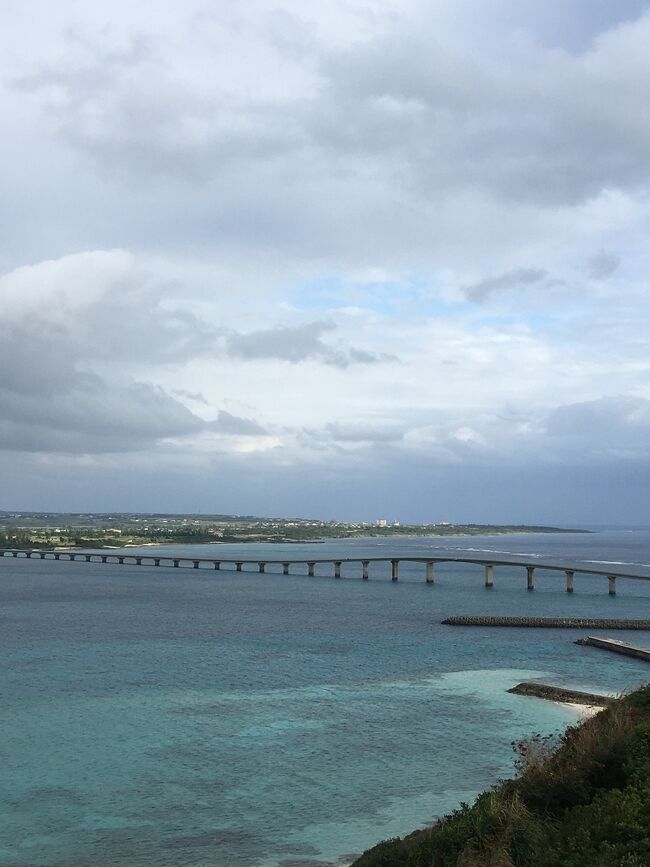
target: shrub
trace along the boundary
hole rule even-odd
[[[432,828],[375,846],[355,862],[355,867],[560,867],[647,867],[650,863],[650,684],[614,702],[610,707],[580,725],[570,728],[559,740],[535,735],[529,741],[515,745],[518,776],[479,796],[472,806],[463,805]]]

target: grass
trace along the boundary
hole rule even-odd
[[[355,860],[354,867],[648,867],[650,863],[650,684],[616,700],[610,707],[557,738],[533,737],[530,741],[517,745],[517,776],[480,795],[472,806],[465,804],[429,829],[418,831],[404,838],[384,841]]]

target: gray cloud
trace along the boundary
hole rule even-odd
[[[336,324],[328,321],[317,321],[298,326],[282,326],[270,329],[246,333],[231,333],[226,340],[226,351],[230,356],[249,360],[266,359],[274,359],[295,364],[306,361],[315,361],[335,367],[346,368],[355,364],[371,364],[384,361],[394,360],[394,356],[385,356],[354,348],[342,348],[329,345],[322,339],[324,335],[336,331]]]
[[[257,436],[266,434],[267,432],[258,422],[253,419],[236,416],[224,410],[220,410],[217,420],[209,424],[210,429],[220,433],[231,435],[252,436]]]
[[[620,256],[614,253],[604,250],[600,250],[594,254],[588,262],[586,270],[589,277],[596,280],[604,279],[612,275],[618,268],[621,262]]]
[[[498,58],[459,49],[437,38],[435,32],[418,32],[401,19],[387,37],[383,32],[343,49],[321,43],[316,51],[318,77],[308,96],[300,88],[282,100],[261,93],[256,99],[237,98],[225,85],[219,65],[206,71],[211,86],[189,81],[150,39],[138,38],[123,51],[98,51],[95,43],[76,37],[75,52],[66,51],[66,60],[20,76],[17,87],[49,104],[66,139],[112,169],[135,172],[139,178],[168,174],[218,181],[227,195],[234,165],[268,185],[267,167],[280,182],[272,191],[279,208],[286,186],[307,188],[324,173],[333,182],[342,163],[346,172],[362,173],[375,190],[380,177],[391,199],[407,191],[413,202],[436,191],[482,190],[487,194],[546,205],[581,202],[609,187],[628,187],[648,181],[646,153],[650,144],[650,126],[643,122],[642,94],[650,83],[650,71],[636,60],[639,48],[647,39],[650,17],[620,33],[599,39],[584,55],[558,54],[531,44],[525,59],[511,47]],[[267,38],[279,52],[278,61],[302,70],[307,61],[295,48],[306,25],[295,16],[286,40],[278,39],[277,19],[267,19]]]
[[[172,389],[171,393],[176,396],[207,406],[208,402],[204,395],[200,392],[193,392],[183,389]]]
[[[114,282],[92,286],[93,272],[87,268],[93,253],[80,262],[50,263],[35,267],[26,282],[11,274],[3,283],[6,301],[19,304],[15,309],[10,306],[0,333],[0,449],[65,454],[106,454],[147,449],[166,439],[192,436],[211,431],[231,436],[263,434],[264,430],[256,421],[221,411],[213,422],[200,418],[163,387],[140,381],[120,369],[143,362],[152,367],[217,353],[217,331],[182,309],[164,307],[162,289],[141,282],[128,272]],[[29,291],[46,291],[44,304],[30,306]],[[205,396],[179,389],[177,395],[206,405]],[[63,271],[64,281],[55,279]]]
[[[346,444],[360,444],[371,445],[377,443],[396,443],[404,439],[404,430],[402,426],[394,424],[388,425],[381,425],[370,422],[365,423],[333,422],[325,425],[322,429],[304,431],[308,438],[320,442],[330,442]]]
[[[558,441],[564,441],[573,452],[578,451],[582,457],[589,458],[608,456],[626,458],[650,457],[650,400],[623,395],[570,404],[559,407],[546,418],[546,432]]]
[[[76,373],[51,395],[19,393],[0,379],[0,449],[76,454],[109,453],[144,449],[165,438],[198,434],[206,424],[163,390],[145,383],[110,384],[97,375],[86,373]]]
[[[484,301],[493,293],[514,289],[523,288],[540,283],[548,277],[548,272],[543,269],[530,267],[513,269],[496,276],[490,277],[464,287],[462,291],[467,300],[478,302]]]

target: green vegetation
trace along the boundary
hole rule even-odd
[[[571,728],[559,739],[536,737],[516,747],[518,776],[480,795],[472,806],[465,805],[429,829],[418,831],[405,838],[386,841],[368,851],[354,862],[354,867],[646,867],[650,862],[650,684],[612,703],[610,707],[578,726]]]
[[[320,541],[331,538],[410,536],[450,536],[538,532],[555,533],[580,531],[549,527],[449,524],[401,525],[396,523],[384,526],[362,522],[352,523],[303,519],[269,519],[246,516],[215,515],[211,516],[118,513],[109,514],[12,513],[0,513],[0,547],[97,547],[171,543],[184,544],[220,542],[285,542]]]

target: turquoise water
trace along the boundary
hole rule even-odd
[[[605,580],[577,576],[573,597],[563,592],[562,577],[539,571],[535,593],[526,593],[523,569],[497,568],[494,590],[485,590],[479,566],[438,566],[434,588],[424,585],[423,566],[403,564],[398,585],[388,580],[388,567],[375,567],[368,582],[359,581],[359,564],[346,565],[340,582],[323,572],[317,577],[6,559],[0,559],[0,641],[3,663],[0,673],[0,865],[216,865],[220,867],[313,867],[342,863],[380,839],[404,833],[451,809],[512,770],[511,740],[562,729],[577,718],[571,709],[505,693],[514,682],[533,678],[613,693],[649,678],[646,664],[572,644],[581,633],[563,630],[456,629],[439,625],[442,618],[453,613],[568,614],[579,616],[650,616],[650,583],[620,581],[618,596],[609,598]],[[449,539],[447,547],[650,564],[650,533],[610,531],[589,535]],[[428,554],[443,540],[345,540],[305,546],[201,546],[206,556],[276,557]]]

